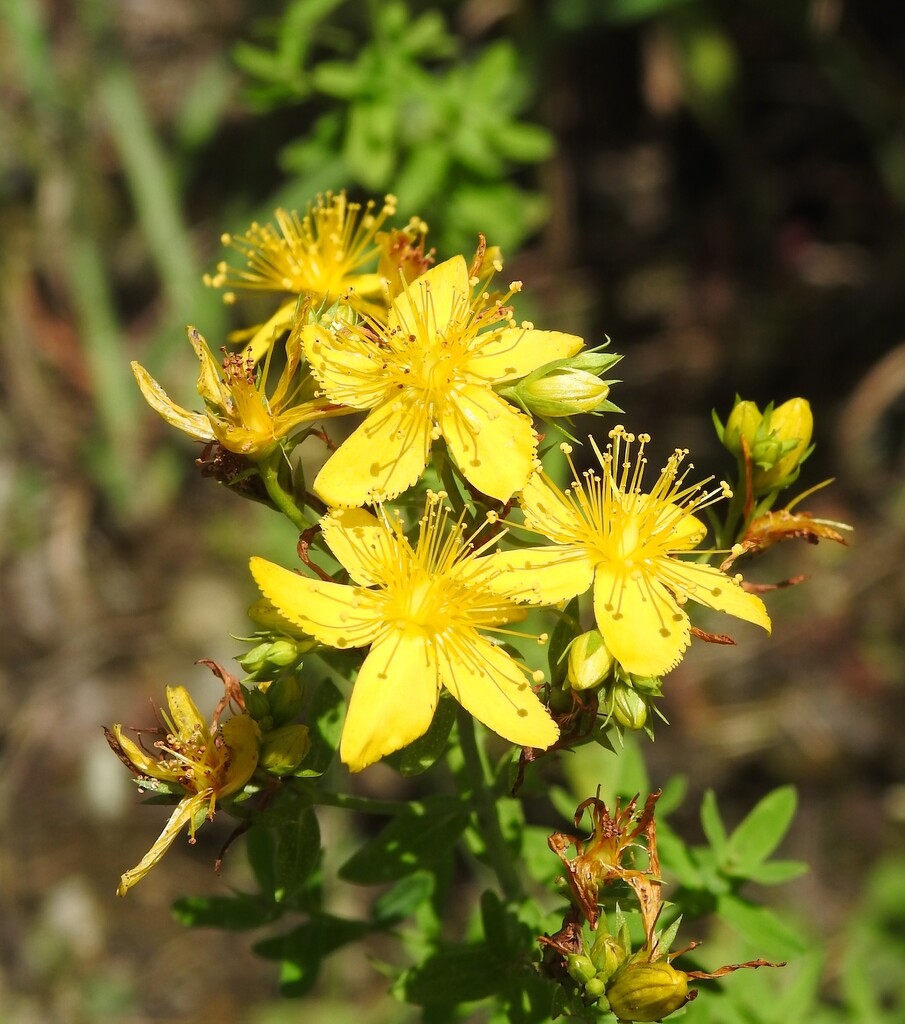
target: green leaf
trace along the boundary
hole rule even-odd
[[[176,920],[186,927],[208,927],[234,931],[248,930],[268,924],[275,920],[279,912],[272,906],[250,895],[238,893],[230,897],[209,897],[197,896],[178,899],[172,904],[172,913]]]
[[[745,870],[744,877],[754,882],[764,885],[778,885],[799,877],[809,871],[809,865],[805,862],[790,860],[776,860],[753,865]]]
[[[308,754],[303,761],[301,769],[296,773],[299,777],[314,777],[322,775],[328,768],[334,757],[342,731],[345,701],[341,692],[331,680],[324,678],[314,695],[310,709],[309,732],[311,746]]]
[[[408,746],[383,759],[393,768],[405,776],[415,776],[421,774],[432,766],[446,752],[448,739],[456,713],[456,703],[450,698],[441,696],[432,722],[426,733]]]
[[[448,173],[450,161],[448,149],[444,141],[424,142],[410,151],[394,182],[401,208],[408,210],[420,209],[436,199],[442,188]]]
[[[376,900],[372,907],[372,919],[376,925],[384,928],[393,926],[411,915],[427,900],[433,895],[435,882],[433,873],[429,871],[418,871],[400,880]]]
[[[391,176],[396,163],[397,147],[397,107],[392,103],[378,101],[357,103],[349,112],[343,155],[349,169],[364,187],[374,191],[389,188]]]
[[[254,951],[264,959],[282,961],[281,980],[281,991],[283,995],[291,997],[301,996],[307,993],[315,983],[322,960],[336,949],[365,937],[373,928],[366,922],[341,918],[326,914],[317,914],[304,924],[290,932],[264,940],[255,945]]]
[[[552,156],[555,147],[553,137],[548,130],[538,125],[518,122],[503,122],[492,140],[497,151],[507,159],[520,163],[533,163],[548,159]]]
[[[368,74],[364,64],[335,61],[320,61],[311,72],[311,80],[315,89],[325,94],[339,99],[350,100],[364,92],[368,83]]]
[[[455,798],[441,796],[410,804],[405,810],[392,819],[378,835],[356,851],[339,869],[339,876],[346,881],[369,885],[394,881],[428,865],[451,857],[453,846],[468,822],[468,810]]]
[[[707,840],[716,857],[717,861],[722,862],[728,842],[727,834],[717,805],[716,796],[712,789],[708,789],[703,796],[700,812],[700,819]]]
[[[405,972],[394,987],[394,993],[409,1002],[423,1006],[452,1006],[485,998],[494,994],[499,988],[501,970],[505,966],[488,946],[483,944],[474,946],[459,946],[442,949],[418,966]]]
[[[320,831],[317,817],[313,808],[307,807],[300,810],[295,820],[285,823],[277,833],[275,868],[276,881],[274,895],[276,901],[290,903],[305,887],[310,875],[317,868],[321,854]]]
[[[275,863],[276,841],[272,828],[260,820],[253,823],[246,836],[246,849],[250,865],[262,894],[270,901],[275,901],[275,890],[277,885]]]
[[[657,828],[658,849],[663,872],[667,875],[674,876],[680,884],[691,889],[699,889],[702,883],[700,872],[693,852],[671,828],[664,821],[658,821]]]
[[[808,942],[797,930],[779,918],[768,908],[752,904],[731,893],[718,895],[717,902],[717,915],[739,932],[753,950],[757,949],[757,955],[771,959],[784,959],[800,956],[808,947]]]
[[[785,835],[794,816],[797,800],[796,790],[791,786],[784,786],[775,790],[763,798],[752,810],[733,832],[720,859],[724,870],[733,875],[748,877],[747,870],[765,860],[777,847]]]

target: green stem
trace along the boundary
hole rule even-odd
[[[473,719],[467,711],[460,709],[458,719],[458,735],[478,825],[485,847],[487,858],[498,879],[502,891],[507,900],[515,902],[524,898],[524,889],[512,858],[506,845],[497,811],[497,802],[493,787],[493,781],[476,739]]]
[[[294,499],[282,486],[279,480],[279,469],[280,461],[284,456],[279,448],[274,455],[258,464],[258,470],[269,496],[277,509],[285,515],[301,533],[315,525],[316,520],[310,519],[297,504]]]

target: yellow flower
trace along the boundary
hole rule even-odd
[[[693,550],[705,536],[706,528],[694,513],[727,494],[726,484],[708,493],[701,485],[686,485],[687,469],[680,468],[688,452],[676,449],[649,494],[642,491],[647,435],[638,435],[639,449],[633,460],[631,448],[635,437],[619,425],[608,434],[612,441],[603,454],[591,440],[602,472],[587,471],[580,482],[577,472],[570,489],[561,491],[543,472],[533,476],[519,498],[529,528],[555,541],[553,546],[523,549],[492,555],[497,571],[492,586],[502,588],[514,599],[553,605],[585,592],[593,585],[596,624],[608,649],[629,674],[658,677],[677,665],[690,641],[690,622],[684,607],[688,599],[770,629],[770,620],[762,601],[715,567],[675,557]]]
[[[223,234],[221,242],[241,253],[247,263],[244,268],[231,267],[225,260],[219,263],[214,274],[205,276],[204,281],[210,287],[226,289],[222,298],[228,303],[235,302],[235,290],[271,292],[291,296],[267,323],[238,334],[250,338],[255,360],[265,351],[275,332],[289,324],[292,310],[299,295],[310,297],[316,304],[342,302],[361,312],[382,317],[386,310],[386,281],[380,273],[364,273],[363,268],[377,260],[380,250],[375,237],[386,220],[396,212],[396,198],[389,194],[378,212],[374,200],[365,204],[350,202],[344,192],[318,195],[315,205],[309,204],[305,214],[279,209],[275,212],[276,225],[253,223],[243,235]]]
[[[180,686],[167,688],[168,714],[161,712],[163,738],[153,744],[160,752],[158,757],[152,756],[126,736],[121,725],[114,725],[107,738],[112,748],[135,774],[144,779],[160,781],[172,787],[180,787],[185,793],[157,840],[139,864],[122,875],[117,894],[123,896],[159,862],[183,827],[188,823],[191,843],[200,822],[213,817],[217,799],[241,791],[253,773],[258,763],[258,737],[256,724],[248,714],[240,714],[219,725],[217,712],[211,727],[206,724],[186,689]]]
[[[385,326],[374,321],[361,325],[308,326],[302,331],[305,354],[329,401],[370,411],[366,419],[330,458],[314,482],[314,491],[331,506],[354,506],[395,497],[418,480],[426,465],[432,441],[442,436],[461,473],[478,490],[503,502],[525,485],[534,465],[537,442],[531,420],[493,392],[493,385],[522,377],[541,365],[577,353],[584,343],[573,335],[514,326],[511,309],[490,297],[470,275],[464,259],[459,255],[421,275],[394,300]]]
[[[268,396],[266,388],[270,359],[270,351],[262,367],[256,368],[250,356],[230,353],[219,364],[198,330],[188,327],[188,337],[201,363],[198,391],[205,403],[206,413],[191,412],[174,403],[154,378],[136,361],[130,365],[147,403],[168,422],[197,440],[220,443],[226,449],[256,461],[266,458],[281,441],[305,423],[350,412],[320,399],[300,401],[300,392],[305,376],[300,370],[301,350],[298,330],[294,328],[286,343],[286,362],[273,393]]]
[[[525,609],[493,592],[488,585],[488,560],[476,555],[458,527],[446,530],[448,511],[440,506],[442,495],[429,495],[415,547],[406,539],[399,517],[391,519],[382,509],[380,519],[362,509],[335,510],[322,520],[325,541],[353,580],[350,586],[304,577],[257,557],[251,560],[251,570],[262,591],[279,612],[326,645],[340,649],[370,647],[356,679],[341,739],[341,759],[356,772],[424,735],[432,720],[441,687],[445,687],[468,712],[507,740],[520,745],[547,749],[558,737],[558,729],[531,687],[524,668],[478,630],[505,632],[501,627],[525,617]]]

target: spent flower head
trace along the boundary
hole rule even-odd
[[[159,738],[153,743],[154,753],[150,753],[127,737],[122,725],[115,725],[105,733],[112,748],[142,784],[150,788],[163,788],[164,792],[183,794],[161,834],[139,864],[122,874],[117,894],[123,896],[159,862],[183,827],[188,824],[191,843],[198,825],[214,816],[217,800],[236,793],[244,787],[257,767],[259,754],[259,734],[257,726],[248,714],[237,714],[221,724],[218,719],[226,701],[221,702],[209,727],[185,687],[167,687],[167,710],[159,709],[161,727],[155,731]]]
[[[538,604],[557,604],[593,588],[596,625],[607,648],[627,672],[646,677],[660,677],[678,664],[690,642],[691,627],[685,604],[690,600],[770,629],[770,620],[761,599],[743,589],[739,578],[730,577],[715,567],[677,557],[691,552],[706,535],[706,527],[694,513],[729,494],[725,483],[707,491],[706,483],[687,485],[686,450],[676,449],[650,490],[644,491],[646,433],[635,436],[619,425],[609,432],[610,443],[603,452],[590,439],[600,468],[579,474],[570,460],[573,476],[571,487],[561,490],[543,471],[535,473],[518,497],[529,529],[554,541],[550,546],[520,549],[493,555],[499,570],[493,585],[503,588],[515,598]],[[570,457],[571,445],[561,448]]]
[[[445,687],[468,712],[503,737],[519,745],[546,748],[555,742],[559,731],[531,687],[527,670],[486,636],[486,632],[512,635],[506,626],[525,617],[525,610],[488,586],[489,561],[463,535],[461,523],[449,524],[443,495],[429,494],[414,545],[407,539],[400,517],[381,508],[377,517],[362,509],[334,510],[321,521],[326,543],[353,580],[349,585],[304,577],[258,557],[251,559],[251,571],[264,594],[281,614],[325,645],[339,649],[370,647],[354,684],[341,741],[341,759],[355,772],[423,736],[432,721],[441,688]]]
[[[147,403],[169,423],[197,440],[218,443],[228,450],[256,461],[267,458],[279,443],[308,423],[350,412],[321,398],[304,398],[308,374],[303,366],[299,333],[302,316],[298,316],[286,343],[285,363],[273,391],[267,389],[272,352],[270,348],[263,363],[257,366],[251,354],[225,353],[222,363],[216,359],[205,340],[194,327],[187,328],[188,338],[201,364],[197,388],[205,406],[205,413],[191,412],[173,402],[157,381],[136,361],[130,365]]]
[[[314,482],[314,491],[331,506],[354,506],[395,497],[418,480],[427,464],[432,442],[442,437],[459,471],[476,490],[504,502],[525,485],[535,463],[537,440],[531,420],[495,393],[494,386],[524,376],[542,364],[577,353],[583,345],[581,338],[557,332],[535,330],[531,324],[516,325],[506,300],[521,287],[515,282],[507,296],[494,299],[458,255],[409,283],[393,302],[386,324],[371,319],[360,325],[332,324],[305,327],[303,338],[306,356],[327,400],[368,412],[367,418],[330,458]]]

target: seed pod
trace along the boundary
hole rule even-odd
[[[612,1012],[622,1021],[643,1022],[658,1021],[681,1007],[688,999],[688,976],[674,968],[665,960],[654,962],[640,962],[628,965],[617,973],[607,988],[606,993]]]

